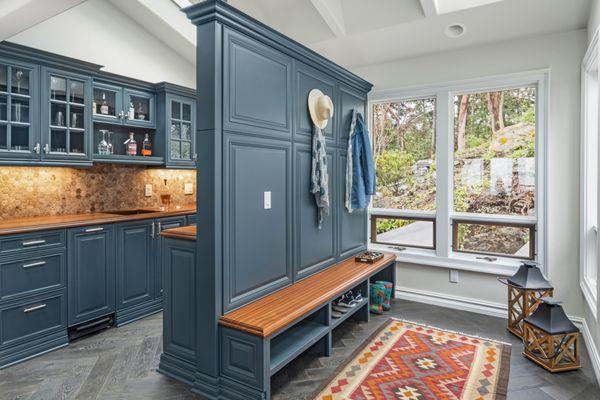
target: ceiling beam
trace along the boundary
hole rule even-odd
[[[346,36],[346,29],[342,4],[340,0],[311,0],[311,2],[335,36],[340,37]]]
[[[439,7],[438,0],[420,0],[421,6],[425,17],[433,17],[439,15]]]
[[[84,2],[85,0],[6,0],[0,3],[0,42],[7,39],[63,12]]]

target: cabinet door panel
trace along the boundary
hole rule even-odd
[[[93,90],[93,107],[92,111],[94,121],[98,121],[103,123],[116,124],[121,125],[123,122],[124,109],[123,102],[123,91],[121,87],[98,83],[94,83]]]
[[[195,322],[196,318],[196,280],[196,253],[195,242],[165,239],[164,244],[165,252],[163,260],[165,267],[164,332],[164,353],[175,355],[191,362],[195,362],[196,352],[196,338],[194,334],[196,330]]]
[[[125,124],[131,126],[136,126],[154,128],[156,124],[155,105],[155,98],[154,94],[135,90],[124,89],[123,106],[125,114],[124,119]]]
[[[155,241],[153,230],[154,220],[147,220],[132,223],[122,224],[117,227],[117,258],[116,262],[117,276],[117,309],[121,309],[136,305],[152,299],[154,294],[155,275],[153,250]]]
[[[310,185],[312,161],[310,146],[297,144],[294,152],[295,180],[294,185],[295,191],[294,195],[295,207],[295,247],[296,251],[295,264],[295,277],[300,278],[319,271],[335,261],[335,238],[334,223],[336,212],[335,206],[336,196],[336,191],[333,185],[335,176],[334,149],[327,150],[327,158],[329,179],[330,213],[324,216],[321,230],[318,229],[318,210],[315,203],[314,195],[310,193]]]
[[[73,229],[69,230],[68,254],[68,282],[69,322],[70,326],[112,313],[115,309],[115,280],[114,257],[114,229],[112,225],[104,225],[106,226]]]
[[[39,85],[39,67],[11,60],[3,59],[0,63],[0,162],[5,161],[34,160],[39,158],[39,119]]]
[[[195,120],[196,122],[196,106],[193,100],[183,97],[171,95],[166,95],[166,115],[164,115],[166,151],[166,162],[168,167],[194,167],[196,158],[195,140],[196,132]]]
[[[229,309],[249,301],[291,282],[291,228],[291,157],[289,144],[266,140],[245,140],[237,137],[234,139],[228,138],[226,148],[225,176],[228,182],[225,191],[225,206],[227,211],[224,218],[225,232],[229,233],[225,240],[224,272],[225,286],[225,304]],[[271,209],[266,209],[264,205],[266,191],[271,195]]]
[[[164,287],[162,253],[161,238],[157,237],[154,247],[156,252],[155,263],[156,268],[155,285],[155,290],[154,297],[158,298],[162,296]],[[180,217],[164,218],[156,220],[157,226],[157,234],[160,234],[163,230],[186,226],[186,216]]]
[[[292,89],[291,80],[292,61],[289,57],[245,36],[226,29],[225,34],[226,47],[224,64],[229,68],[224,75],[224,117],[225,129],[239,130],[260,135],[283,136],[288,138],[291,134],[292,119],[291,102]]]
[[[338,158],[339,180],[339,192],[341,197],[336,206],[339,211],[339,246],[340,258],[346,258],[362,250],[366,249],[367,237],[367,214],[366,209],[354,210],[350,214],[345,207],[345,180],[347,161],[346,152],[341,152]]]
[[[295,135],[308,139],[312,137],[313,125],[308,108],[308,98],[309,92],[313,89],[318,89],[331,98],[335,108],[337,104],[336,97],[336,90],[335,81],[331,78],[320,72],[304,64],[298,63],[296,67],[295,79],[296,91],[296,103],[295,103],[297,122]],[[328,141],[334,140],[334,135],[336,122],[335,113],[338,110],[334,110],[334,115],[329,122],[323,131],[323,133]]]
[[[346,148],[347,146],[352,117],[353,109],[361,112],[366,121],[367,116],[365,111],[366,100],[366,96],[359,93],[349,88],[342,86],[339,93],[339,124],[340,128],[338,138],[338,142]]]

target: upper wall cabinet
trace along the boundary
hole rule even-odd
[[[38,68],[32,65],[15,62],[0,62],[0,158],[14,160],[28,160],[38,158],[40,150],[39,139],[39,132],[37,128],[37,114]]]
[[[42,82],[41,139],[43,150],[42,159],[51,162],[64,162],[68,164],[91,164],[91,95],[92,91],[91,78],[81,75],[63,72],[58,70],[43,68],[42,72],[43,78]]]
[[[166,130],[166,165],[169,167],[194,167],[197,157],[195,147],[195,122],[196,106],[194,100],[184,97],[169,94],[166,97],[166,114],[165,118],[166,122],[165,126]]]
[[[96,122],[141,127],[152,128],[156,128],[155,101],[155,97],[153,93],[142,91],[129,89],[104,83],[95,82],[93,90],[93,120]]]
[[[333,141],[336,128],[336,122],[335,114],[337,110],[336,85],[333,79],[311,67],[301,63],[297,63],[296,68],[295,80],[296,90],[296,100],[295,107],[297,107],[297,127],[295,133],[297,137],[308,139],[312,138],[313,126],[308,108],[308,98],[309,92],[313,89],[318,89],[331,98],[334,105],[334,118],[331,119],[323,131],[323,133],[328,141]]]
[[[287,138],[291,136],[292,124],[292,62],[291,58],[244,35],[225,28],[224,41],[225,39],[224,64],[227,68],[224,72],[224,97],[223,102],[224,110],[224,126],[225,130],[241,131],[253,134]]]

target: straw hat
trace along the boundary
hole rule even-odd
[[[327,125],[329,119],[333,116],[334,110],[334,106],[331,98],[323,93],[318,89],[312,89],[309,94],[308,99],[308,107],[311,118],[315,126],[323,130]]]

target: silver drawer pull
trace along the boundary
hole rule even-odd
[[[98,228],[90,228],[85,230],[85,233],[97,232],[102,231],[105,229],[101,227],[96,227]]]
[[[30,246],[42,244],[46,243],[46,240],[32,240],[34,241],[23,242],[22,245],[25,246]]]
[[[29,268],[42,266],[46,265],[46,261],[39,261],[41,262],[36,262],[28,264],[21,265],[23,269],[27,269]]]
[[[24,309],[23,311],[24,313],[28,313],[39,310],[46,308],[47,305],[45,304],[42,304],[38,305]]]

